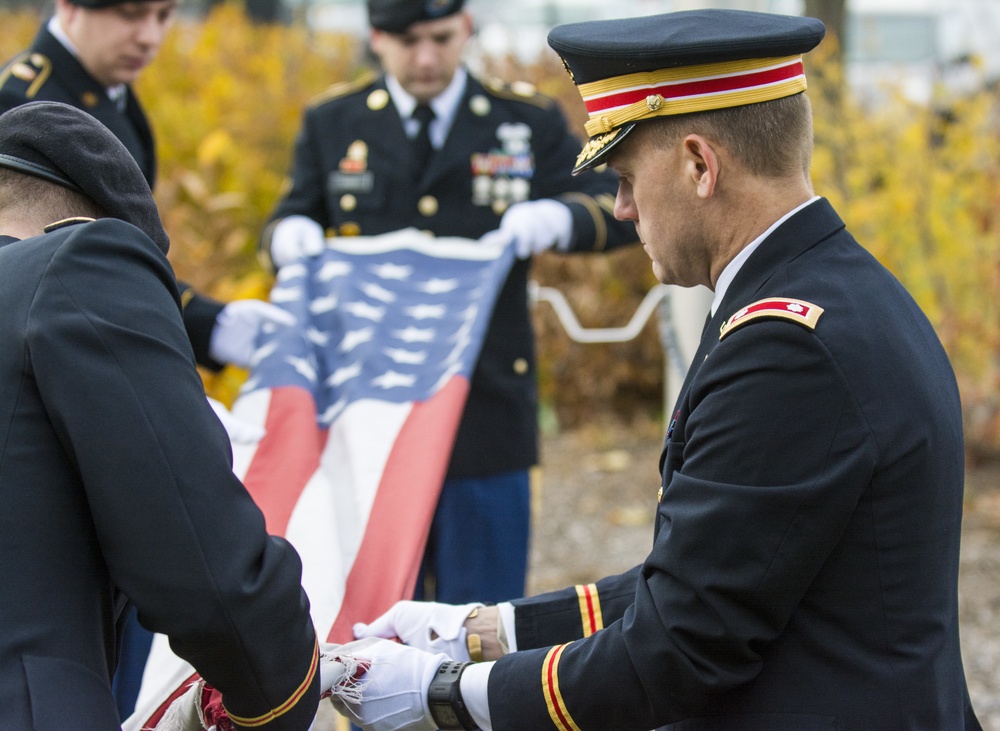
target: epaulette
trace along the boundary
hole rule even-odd
[[[531,83],[523,81],[515,81],[510,83],[494,78],[484,82],[484,87],[495,97],[520,101],[532,104],[541,108],[549,108],[554,104],[554,100],[538,92],[537,88]]]
[[[33,99],[41,87],[48,79],[51,74],[52,66],[51,60],[39,52],[26,52],[14,58],[0,73],[0,87],[3,87],[12,77],[26,85],[24,95],[27,100]]]
[[[43,229],[44,233],[48,233],[67,227],[87,223],[94,222],[96,219],[89,217],[71,217],[48,224]]]
[[[312,107],[317,106],[325,102],[352,94],[362,90],[374,83],[377,77],[372,71],[365,71],[356,79],[334,84],[308,101],[307,106]]]
[[[756,302],[741,309],[729,318],[722,326],[720,332],[720,341],[735,330],[744,325],[757,320],[768,318],[783,319],[797,323],[811,330],[815,328],[818,320],[824,309],[807,301],[783,298],[768,298]]]

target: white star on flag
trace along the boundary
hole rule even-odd
[[[419,290],[428,294],[441,294],[453,291],[459,286],[459,281],[452,279],[447,280],[439,279],[431,279],[417,286]]]
[[[402,281],[410,277],[412,273],[412,267],[406,266],[401,266],[391,263],[384,263],[371,268],[372,273],[381,279]]]
[[[413,318],[418,320],[431,319],[440,319],[445,316],[446,310],[444,306],[440,305],[421,304],[405,309],[404,313]]]

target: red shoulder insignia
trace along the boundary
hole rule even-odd
[[[720,341],[737,328],[752,321],[763,318],[776,318],[785,319],[802,325],[810,329],[815,329],[817,322],[824,309],[811,303],[801,300],[782,298],[769,298],[756,302],[741,309],[726,321],[723,325],[720,332]]]

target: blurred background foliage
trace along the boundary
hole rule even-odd
[[[1000,147],[995,90],[988,89],[968,97],[922,106],[896,98],[874,109],[861,108],[844,88],[834,46],[830,40],[807,60],[817,137],[812,176],[817,192],[829,198],[857,238],[904,282],[934,323],[952,359],[962,391],[970,459],[1000,457]],[[303,107],[330,85],[356,78],[363,70],[364,47],[353,37],[295,27],[250,23],[240,7],[221,3],[203,19],[180,18],[158,58],[136,85],[157,134],[160,172],[155,194],[172,241],[171,260],[179,276],[217,298],[266,297],[272,280],[255,258],[255,242],[282,189]],[[663,354],[655,321],[632,343],[608,345],[572,344],[546,304],[536,307],[544,424],[571,428],[610,415],[627,420],[662,416]],[[585,327],[624,326],[654,281],[645,252],[634,247],[604,256],[539,256],[535,262],[535,279],[564,291]],[[473,68],[483,75],[528,80],[562,103],[573,130],[582,136],[583,107],[559,60],[544,50],[531,66],[508,59],[477,59]],[[10,58],[29,44],[41,18],[31,11],[0,11],[0,58]],[[218,375],[204,374],[208,391],[230,403],[246,374],[230,367]]]

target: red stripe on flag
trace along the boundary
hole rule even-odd
[[[752,88],[793,78],[805,73],[800,62],[775,69],[742,75],[672,84],[632,90],[588,100],[584,104],[589,114],[628,105],[645,100],[648,96],[659,94],[666,100],[684,97],[719,93]]]
[[[272,389],[265,425],[266,433],[261,440],[243,479],[243,483],[266,518],[266,526],[268,534],[284,536],[292,512],[304,488],[318,468],[329,430],[317,427],[315,402],[307,390],[297,387],[285,386]]]
[[[330,642],[348,642],[353,640],[352,626],[355,622],[372,620],[384,613],[397,601],[411,596],[419,569],[428,532],[450,457],[454,437],[469,389],[468,379],[456,375],[428,401],[415,404],[394,443],[383,472],[358,554],[351,567],[346,584],[343,603],[328,636]]]

